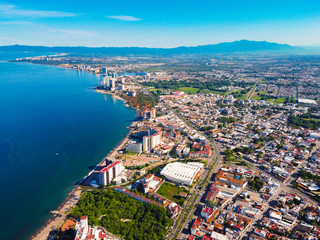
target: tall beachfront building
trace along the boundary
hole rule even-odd
[[[154,108],[150,108],[152,109],[148,109],[143,112],[143,119],[146,120],[154,120],[156,117],[156,109]]]
[[[124,169],[123,164],[122,166],[122,161],[116,161],[105,167],[99,172],[99,184],[102,185],[107,185],[111,184],[112,179],[116,178]]]
[[[115,88],[116,86],[116,80],[114,78],[110,78],[112,79],[109,79],[109,87],[111,88]]]
[[[109,87],[109,77],[107,76],[105,77],[103,77],[103,81],[102,85],[103,83],[103,88],[106,89],[110,88]]]
[[[152,150],[154,148],[160,144],[161,144],[161,134],[160,130],[159,133],[156,129],[152,128],[149,128],[148,135],[143,137],[143,150],[144,152],[148,152]]]

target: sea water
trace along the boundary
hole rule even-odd
[[[99,94],[92,89],[100,83],[100,77],[90,73],[50,66],[25,63],[17,63],[1,61],[0,66],[0,205],[1,212],[0,225],[0,233],[1,239],[28,239],[51,218],[49,211],[56,209],[62,203],[78,181],[84,176],[112,150],[124,137],[129,131],[125,128],[130,125],[135,115],[135,111],[124,106],[123,102],[114,98],[110,95]],[[29,53],[11,55],[0,53],[0,61],[30,55]]]

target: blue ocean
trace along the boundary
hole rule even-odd
[[[27,56],[32,54],[8,54],[0,53],[0,187],[1,191],[0,204],[1,208],[0,229],[0,239],[28,239],[51,217],[49,212],[56,209],[65,199],[76,183],[80,180],[117,145],[128,132],[126,127],[130,125],[135,116],[135,111],[124,106],[123,102],[115,99],[111,96],[95,92],[93,88],[99,84],[100,78],[94,74],[51,66],[8,62],[4,60]]]

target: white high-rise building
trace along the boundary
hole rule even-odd
[[[152,109],[148,109],[143,112],[143,119],[146,120],[154,120],[156,117],[156,109],[154,108],[150,108]]]
[[[118,73],[114,72],[113,71],[112,76],[115,80],[116,82],[117,80],[117,74]]]
[[[102,80],[103,84],[102,82],[103,85],[104,90],[105,89],[109,88],[109,80],[108,76],[104,77],[103,78],[103,82]]]
[[[158,145],[161,144],[161,133],[155,133],[157,134],[152,134],[154,135],[150,136],[150,148],[152,149]]]
[[[110,79],[109,80],[109,86],[110,90],[111,88],[115,88],[116,86],[116,82],[114,78]]]
[[[148,152],[152,150],[154,148],[160,144],[161,144],[161,132],[157,132],[155,129],[151,128],[150,128],[148,132],[148,136],[144,136],[143,139],[143,150],[144,152]]]
[[[102,185],[108,185],[111,183],[112,179],[116,178],[124,169],[124,168],[121,161],[117,161],[103,168],[99,173],[99,184]]]
[[[126,146],[126,150],[128,150],[130,152],[137,153],[141,153],[143,150],[143,144],[139,143],[134,143],[132,144],[127,147]]]
[[[150,150],[150,137],[146,136],[144,136],[143,139],[143,151],[145,152],[149,152]]]

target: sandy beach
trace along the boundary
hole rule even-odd
[[[99,89],[95,89],[96,92],[105,94],[109,94],[116,98],[120,100],[125,101],[125,99],[124,99],[115,93],[112,93],[112,92]]]
[[[55,216],[50,219],[46,224],[46,225],[41,228],[36,234],[31,237],[31,239],[38,240],[42,240],[47,239],[54,235],[55,230],[59,227],[65,222],[66,218],[66,213],[69,209],[74,207],[77,203],[80,198],[80,196],[82,192],[81,186],[77,186],[69,195],[65,202],[60,206],[56,212]]]

